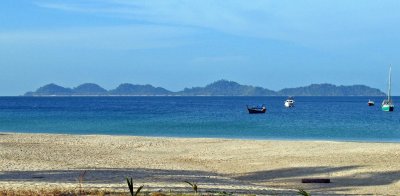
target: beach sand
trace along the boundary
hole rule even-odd
[[[400,143],[335,142],[323,141],[280,141],[182,138],[160,138],[125,136],[109,136],[93,135],[87,136],[73,135],[4,133],[0,135],[0,190],[11,189],[17,190],[26,189],[75,189],[79,188],[78,177],[82,172],[86,171],[82,185],[84,189],[128,191],[125,178],[132,176],[135,186],[145,185],[144,191],[178,191],[191,192],[190,187],[182,181],[197,182],[200,191],[224,191],[238,193],[294,195],[297,188],[301,188],[315,195],[326,194],[355,194],[400,195]],[[331,178],[332,184],[302,184],[300,179],[309,177],[322,178]]]

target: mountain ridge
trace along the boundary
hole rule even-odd
[[[156,87],[149,84],[144,85],[136,84],[124,83],[115,88],[116,89],[107,90],[96,84],[92,83],[85,83],[73,88],[66,88],[53,83],[45,85],[32,92],[25,93],[24,96],[385,96],[385,93],[378,89],[369,87],[365,85],[337,85],[325,83],[319,84],[312,84],[307,86],[291,88],[285,88],[278,91],[274,91],[266,88],[249,85],[243,85],[233,81],[225,80],[219,80],[202,87],[185,88],[181,91],[173,92],[161,87]]]

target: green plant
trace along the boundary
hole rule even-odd
[[[139,187],[138,188],[135,193],[133,190],[133,182],[132,178],[128,179],[130,178],[125,178],[127,179],[128,187],[130,191],[131,196],[136,196],[140,193],[141,189],[145,186],[143,185]]]
[[[225,191],[219,191],[221,192],[217,192],[216,195],[221,196],[227,196],[232,195],[232,193],[228,193]]]
[[[298,189],[297,195],[298,193],[298,195],[307,196],[311,196],[311,194],[302,189]]]
[[[82,171],[79,176],[78,178],[79,186],[79,195],[83,195],[84,193],[83,188],[84,176],[86,175],[87,171],[85,170],[86,171]]]
[[[192,182],[192,183],[188,181],[183,181],[186,183],[190,185],[196,194],[197,194],[198,190],[198,187],[196,183]]]

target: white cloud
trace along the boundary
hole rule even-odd
[[[376,1],[338,1],[320,1],[314,0],[292,1],[282,0],[278,1],[264,0],[243,1],[239,0],[222,1],[208,0],[195,1],[189,0],[153,0],[149,1],[143,0],[105,0],[99,1],[85,0],[77,1],[42,1],[36,4],[42,7],[67,11],[106,15],[104,16],[129,18],[154,24],[173,25],[205,28],[240,36],[254,37],[264,39],[273,39],[286,41],[304,45],[322,46],[327,45],[357,44],[372,38],[380,28],[392,28],[400,18],[400,15],[396,14],[395,5],[400,5],[395,1],[387,1],[383,3]],[[370,13],[376,13],[372,17]],[[400,30],[396,28],[396,33]]]
[[[87,13],[110,14],[120,14],[118,15],[127,14],[133,14],[134,9],[132,11],[133,6],[125,6],[117,4],[113,4],[111,0],[108,4],[107,1],[99,1],[95,2],[91,1],[78,1],[74,3],[62,1],[58,2],[58,1],[45,2],[41,1],[43,2],[36,2],[35,4],[40,7],[44,8],[62,10],[62,11],[79,12]]]

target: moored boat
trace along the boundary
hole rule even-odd
[[[388,95],[387,99],[383,100],[382,105],[382,111],[389,112],[395,111],[394,110],[394,106],[393,101],[391,95],[391,66],[390,64],[389,75],[389,83],[388,92],[387,97]]]
[[[289,108],[290,107],[294,107],[294,105],[295,101],[294,101],[293,97],[289,97],[285,102],[285,104],[284,102],[285,107]]]
[[[247,107],[249,114],[264,113],[266,112],[266,107],[263,103],[263,105],[255,106],[249,106],[251,107],[247,106]]]
[[[387,100],[384,100],[382,104],[382,111],[388,112],[392,112],[394,111],[394,107],[393,103]]]
[[[368,106],[374,106],[375,104],[375,102],[371,100],[368,101]]]

